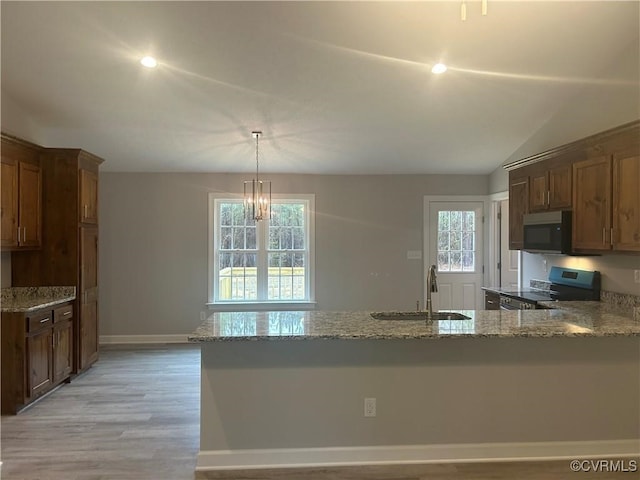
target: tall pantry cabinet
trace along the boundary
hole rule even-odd
[[[43,184],[43,229],[42,248],[37,251],[15,252],[12,258],[12,280],[14,286],[67,285],[76,287],[75,313],[76,325],[74,329],[74,372],[79,373],[90,367],[98,358],[98,184],[99,166],[104,160],[81,149],[44,148],[42,152],[41,161]]]

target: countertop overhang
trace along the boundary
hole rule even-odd
[[[76,296],[76,288],[73,286],[45,286],[41,287],[9,287],[0,289],[0,308],[2,312],[29,312],[75,300]]]
[[[371,312],[289,311],[243,312],[214,312],[189,336],[189,342],[200,343],[227,341],[297,340],[331,339],[354,340],[363,339],[376,340],[504,337],[579,337],[640,336],[640,316],[637,309],[618,307],[602,302],[541,302],[551,309],[529,310],[450,310],[469,316],[469,320],[444,320],[431,322],[423,320],[378,320],[371,317]]]

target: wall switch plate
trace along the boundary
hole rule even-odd
[[[636,283],[640,283],[640,270],[634,270],[634,282]]]
[[[206,319],[206,313],[203,311],[201,311],[200,314],[200,320],[203,321]]]
[[[367,417],[376,417],[376,398],[365,398],[364,401],[364,416]]]
[[[407,259],[411,260],[414,259],[422,259],[422,251],[418,250],[411,250],[407,251]]]

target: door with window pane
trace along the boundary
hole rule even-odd
[[[483,253],[482,245],[483,231],[482,226],[483,202],[445,202],[431,201],[429,205],[429,213],[428,232],[430,249],[426,261],[427,265],[435,264],[437,268],[438,293],[432,295],[434,308],[441,310],[456,309],[482,309],[481,290],[483,283]]]

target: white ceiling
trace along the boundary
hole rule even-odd
[[[21,107],[40,128],[48,146],[80,147],[105,158],[104,171],[143,171],[250,172],[255,168],[255,144],[250,132],[256,128],[265,132],[260,142],[261,170],[273,173],[490,173],[529,139],[584,84],[603,81],[607,67],[626,48],[639,41],[639,1],[578,2],[489,1],[488,16],[480,16],[480,1],[468,0],[468,21],[460,21],[460,2],[2,2],[2,95]],[[143,69],[137,60],[149,52],[161,62],[155,70]],[[438,77],[430,73],[431,66],[439,60],[449,64],[449,71]]]

